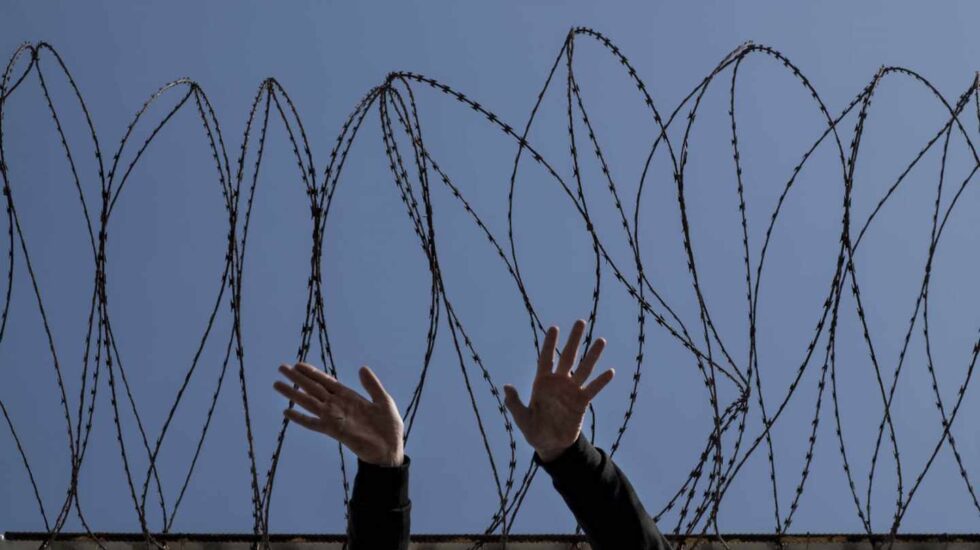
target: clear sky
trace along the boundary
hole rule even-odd
[[[0,51],[10,56],[23,41],[47,41],[62,55],[88,105],[105,156],[110,158],[133,115],[158,87],[181,76],[198,82],[215,108],[229,152],[237,156],[248,111],[263,78],[276,77],[299,109],[320,175],[342,123],[363,95],[393,70],[414,71],[446,82],[520,129],[570,28],[583,25],[604,33],[630,58],[662,113],[669,113],[731,50],[748,40],[780,50],[808,77],[833,115],[844,109],[883,65],[915,69],[952,102],[972,84],[980,51],[975,3],[867,2],[454,2],[3,2],[0,6]],[[228,220],[197,110],[188,105],[167,125],[133,171],[109,222],[108,293],[114,335],[146,432],[154,441],[201,339],[218,293]],[[340,379],[356,386],[356,367],[371,364],[404,412],[424,358],[430,277],[388,166],[375,106],[352,150],[325,229],[323,271],[325,311]],[[6,103],[2,131],[11,189],[63,371],[72,415],[76,416],[94,265],[80,202],[35,73]],[[295,361],[306,307],[311,225],[304,189],[283,125],[272,121],[259,179],[245,263],[242,328],[249,402],[260,475],[267,471],[285,401],[271,389],[278,363]],[[783,400],[815,330],[836,264],[843,188],[838,154],[828,141],[818,149],[789,194],[769,249],[758,308],[758,351],[767,411]],[[483,532],[499,504],[494,478],[443,314],[439,340],[406,452],[412,459],[413,532]],[[728,108],[731,67],[707,92],[692,133],[686,177],[688,214],[702,288],[721,339],[743,373],[749,356],[745,281]],[[691,354],[649,318],[639,397],[616,458],[652,514],[660,511],[696,462],[713,425],[707,394]],[[432,198],[440,261],[451,301],[497,387],[512,382],[528,398],[536,353],[523,303],[498,256],[453,196],[434,177]],[[931,148],[878,215],[855,255],[863,305],[886,386],[892,381],[925,266],[941,157],[939,146]],[[736,102],[753,274],[769,217],[793,168],[825,126],[809,95],[779,62],[756,54],[741,64]],[[55,516],[69,484],[70,458],[50,350],[18,241],[10,311],[0,348],[0,395],[24,445],[49,516]],[[515,198],[514,223],[521,271],[539,317],[568,331],[574,319],[589,315],[594,269],[591,239],[571,202],[545,170],[523,162]],[[957,201],[934,261],[929,307],[930,347],[946,411],[966,377],[979,322],[978,194],[971,183]],[[508,182],[517,145],[472,110],[422,85],[415,86],[428,149],[501,242],[506,242]],[[252,506],[242,401],[235,361],[222,388],[207,438],[172,529],[183,532],[251,532]],[[923,84],[891,73],[874,94],[855,175],[852,231],[858,231],[889,187],[949,116]],[[651,117],[617,61],[592,40],[579,39],[575,75],[628,213],[655,130]],[[344,532],[343,490],[336,444],[294,426],[288,430],[270,508],[272,532]],[[642,195],[639,234],[646,275],[703,347],[702,331],[683,252],[675,184],[661,152]],[[845,443],[863,509],[882,401],[851,294],[845,290],[838,329],[836,383]],[[79,485],[85,519],[97,531],[139,531],[116,439],[106,378],[102,375],[91,438]],[[596,445],[609,449],[626,410],[637,353],[637,306],[605,265],[596,333],[610,341],[599,368],[615,367],[618,375],[596,401]],[[791,532],[859,532],[863,530],[843,471],[829,387],[823,398],[813,462]],[[897,387],[893,410],[906,494],[940,438],[941,422],[930,383],[920,314]],[[214,328],[158,461],[167,505],[173,507],[217,382],[231,324],[226,292]],[[903,532],[977,532],[980,520],[949,446],[942,447],[901,523]],[[818,354],[772,432],[782,517],[801,478],[823,356]],[[771,532],[776,528],[765,445],[750,456],[721,504],[719,527],[726,532]],[[5,422],[0,429],[0,531],[44,530],[26,472]],[[579,120],[583,185],[601,240],[629,278],[636,273],[613,203]],[[77,161],[84,194],[96,202],[100,182],[83,119],[51,57],[42,66]],[[529,139],[567,181],[571,181],[563,69],[546,97]],[[574,530],[573,517],[540,471],[511,531],[553,533]],[[498,472],[506,478],[509,447],[502,417],[478,367],[465,363]],[[980,474],[979,397],[970,383],[952,431],[971,482]],[[886,435],[876,472],[870,518],[875,531],[888,531],[897,494],[895,461]],[[953,132],[941,203],[944,210],[975,163],[962,135]],[[128,402],[121,402],[122,430],[138,488],[148,462]],[[763,426],[754,392],[746,436],[754,440]],[[516,431],[519,477],[532,453]],[[157,122],[179,96],[170,95],[146,115]],[[154,493],[148,509],[151,530],[163,525]],[[964,114],[969,138],[976,142],[975,105]],[[660,521],[664,532],[675,529],[677,507]],[[0,267],[7,273],[9,243],[4,230]],[[841,140],[848,147],[855,118],[842,125]],[[721,382],[723,405],[735,394]],[[74,514],[64,529],[82,529]],[[671,127],[676,148],[683,133]]]

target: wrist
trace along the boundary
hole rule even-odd
[[[365,462],[378,466],[385,467],[398,467],[404,465],[404,452],[400,450],[395,453],[391,453],[377,458],[365,459],[361,459]]]
[[[386,466],[394,467],[398,467],[404,465],[404,452],[400,451],[389,460],[391,461],[386,462]]]
[[[556,459],[566,450],[571,446],[565,446],[565,447],[545,449],[536,449],[536,452],[542,462],[545,463],[550,462]]]

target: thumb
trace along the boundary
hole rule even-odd
[[[365,365],[359,369],[359,375],[361,383],[371,398],[374,403],[378,404],[387,402],[390,398],[389,394],[385,390],[380,381],[370,368]]]
[[[523,432],[529,418],[530,412],[528,408],[523,404],[516,389],[512,385],[504,384],[505,404],[517,423],[519,427]]]

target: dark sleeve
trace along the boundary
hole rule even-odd
[[[646,512],[625,475],[602,450],[593,446],[581,433],[575,443],[552,461],[544,463],[535,452],[533,460],[551,476],[554,486],[563,498],[582,527],[593,550],[670,550],[671,546],[659,531],[653,520]]]
[[[410,458],[405,454],[402,466],[387,467],[368,463],[358,459],[358,470],[355,478],[348,523],[349,550],[407,550],[409,546],[411,502],[408,496]]]

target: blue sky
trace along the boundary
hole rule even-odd
[[[343,121],[363,95],[395,69],[437,78],[472,97],[514,127],[522,127],[569,28],[586,25],[607,35],[629,58],[666,114],[729,52],[748,39],[778,49],[800,68],[836,115],[884,65],[915,69],[952,102],[971,85],[980,44],[971,26],[980,9],[971,3],[849,2],[437,2],[154,3],[92,2],[82,4],[6,1],[0,8],[0,50],[10,55],[23,41],[48,41],[61,54],[85,98],[106,156],[113,152],[134,114],[156,88],[181,76],[198,82],[214,106],[230,153],[237,153],[248,110],[262,80],[272,75],[285,87],[301,115],[320,173]],[[109,304],[115,338],[147,431],[154,440],[205,328],[222,277],[227,217],[196,110],[186,107],[168,124],[134,170],[109,223]],[[404,411],[421,370],[427,324],[429,272],[388,170],[376,107],[351,152],[325,231],[323,273],[326,315],[340,378],[355,385],[358,365],[371,365]],[[4,111],[3,134],[12,192],[66,381],[72,411],[77,404],[94,265],[80,203],[35,74],[10,98]],[[285,401],[270,388],[279,363],[294,360],[305,312],[311,226],[304,192],[283,126],[273,121],[259,179],[245,265],[242,312],[249,398],[260,474],[267,470]],[[759,306],[759,353],[767,408],[778,405],[801,362],[834,272],[843,193],[837,152],[826,145],[818,149],[787,200],[768,254]],[[407,452],[412,458],[413,532],[483,532],[500,502],[449,333],[444,324]],[[691,139],[686,177],[688,212],[704,295],[724,343],[743,370],[749,353],[740,231],[727,116],[730,69],[706,93]],[[668,333],[647,319],[647,347],[634,415],[616,457],[652,514],[661,509],[693,466],[713,423],[697,363]],[[536,354],[522,301],[497,255],[444,186],[433,184],[435,224],[447,291],[495,384],[512,383],[528,398]],[[933,147],[882,210],[855,254],[864,307],[886,381],[892,378],[924,268],[941,153]],[[779,63],[758,54],[742,63],[736,100],[753,266],[777,198],[794,166],[823,128],[811,98]],[[69,454],[47,338],[18,244],[8,326],[0,344],[1,396],[28,453],[48,514],[54,516],[69,483]],[[590,237],[573,205],[545,171],[525,162],[518,181],[514,219],[521,270],[539,317],[568,331],[574,318],[588,316],[594,266]],[[415,87],[428,148],[498,238],[506,238],[508,180],[517,146],[471,110],[423,86]],[[954,209],[934,262],[929,311],[931,350],[947,411],[966,375],[978,325],[976,191],[969,184]],[[187,532],[251,532],[248,454],[236,370],[222,388],[212,426],[172,530]],[[883,194],[948,116],[933,95],[907,77],[888,75],[874,96],[856,172],[852,216],[863,223]],[[629,212],[655,128],[618,63],[594,42],[578,41],[575,70],[589,113]],[[290,427],[278,471],[270,521],[273,532],[343,532],[343,492],[336,446],[324,437]],[[685,266],[675,189],[665,157],[657,159],[643,194],[639,232],[647,276],[694,333],[699,335],[698,310]],[[844,434],[859,494],[863,500],[882,403],[849,290],[842,300],[837,352],[837,382]],[[104,376],[79,491],[86,517],[95,531],[139,531],[121,463]],[[606,266],[596,332],[610,341],[599,368],[616,367],[618,376],[596,401],[597,446],[609,448],[623,419],[635,364],[638,308]],[[824,396],[813,466],[790,531],[862,531],[842,467],[829,394]],[[920,318],[899,380],[893,413],[907,487],[928,458],[942,431],[926,365]],[[225,294],[214,330],[158,461],[166,499],[171,505],[189,464],[232,326]],[[978,517],[948,446],[942,448],[901,524],[904,532],[976,532]],[[811,364],[773,433],[783,514],[799,481],[819,378],[819,362]],[[772,532],[775,514],[764,446],[748,459],[721,505],[719,527],[726,532]],[[5,424],[0,430],[0,531],[44,529],[23,465]],[[633,277],[632,258],[595,159],[583,154],[583,185],[597,229],[613,260]],[[545,100],[529,139],[564,177],[570,178],[563,72]],[[43,68],[77,158],[84,193],[97,198],[98,178],[83,119],[50,59]],[[541,471],[511,531],[547,533],[572,531],[574,520]],[[467,365],[495,461],[506,472],[508,440],[494,400],[475,366]],[[886,443],[872,492],[872,526],[887,531],[896,497],[894,460]],[[980,412],[971,383],[952,431],[969,474],[980,458],[980,442],[969,420]],[[962,136],[953,134],[942,205],[974,164]],[[140,486],[147,460],[127,404],[123,409],[124,439]],[[532,453],[517,432],[519,477]],[[754,393],[747,437],[761,432]],[[161,528],[159,508],[149,507],[150,528]],[[661,521],[663,531],[674,530],[676,509]],[[845,148],[853,128],[853,116],[842,127]],[[166,111],[158,105],[147,116],[156,121]],[[82,529],[74,515],[65,529]],[[0,257],[6,273],[8,240]]]

